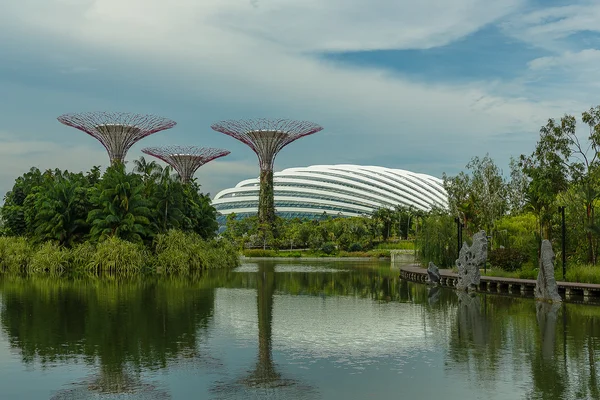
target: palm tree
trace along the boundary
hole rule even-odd
[[[88,212],[89,204],[87,200],[87,185],[83,176],[65,174],[65,176],[59,175],[43,186],[43,190],[36,194],[34,209],[38,212],[34,216],[34,230],[36,239],[41,241],[54,240],[61,245],[71,246],[76,239],[82,237],[86,230],[86,223],[85,219]]]
[[[184,189],[178,178],[175,178],[171,173],[171,167],[165,167],[156,183],[152,194],[153,208],[155,215],[155,220],[161,227],[162,231],[166,231],[171,228],[180,228],[187,218],[182,211],[185,205],[185,198]]]
[[[153,230],[149,219],[150,213],[148,202],[143,193],[144,186],[139,176],[134,174],[127,174],[122,163],[108,168],[102,180],[92,191],[91,201],[95,208],[88,215],[87,222],[91,224],[90,236],[94,240],[103,240],[108,237],[115,236],[134,242],[140,242],[153,236]]]
[[[150,182],[154,182],[160,179],[163,169],[157,162],[153,161],[148,163],[142,155],[138,160],[134,160],[134,172],[141,174],[143,182],[146,184]]]

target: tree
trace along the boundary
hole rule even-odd
[[[16,179],[12,190],[6,193],[1,211],[5,234],[12,236],[26,235],[27,231],[27,225],[25,219],[25,213],[24,206],[27,196],[35,192],[43,183],[44,178],[38,168],[32,167],[29,171]]]
[[[600,196],[600,186],[599,182],[600,174],[598,155],[600,148],[600,105],[582,113],[582,120],[588,127],[589,132],[587,140],[580,139],[577,134],[577,119],[571,115],[565,115],[558,121],[551,119],[540,130],[540,137],[536,145],[535,151],[528,157],[521,155],[521,162],[525,174],[531,178],[531,183],[528,192],[530,203],[537,212],[549,214],[550,210],[554,211],[555,206],[554,202],[558,194],[565,191],[569,185],[576,189],[572,201],[580,203],[585,209],[586,238],[588,250],[588,262],[595,264],[597,259],[592,227],[595,223],[595,202]],[[549,220],[549,215],[545,215],[545,220]]]
[[[215,236],[218,229],[218,224],[216,219],[217,213],[216,209],[212,206],[210,197],[200,192],[200,186],[193,182],[183,186],[184,196],[183,213],[186,217],[185,224],[182,229],[195,232],[205,239],[211,238]]]
[[[41,190],[36,193],[34,203],[35,212],[32,223],[36,241],[44,241],[51,240],[56,241],[61,245],[70,246],[81,239],[87,232],[88,227],[86,221],[90,205],[87,196],[89,184],[84,174],[56,174],[53,178],[46,181]]]
[[[125,173],[124,165],[118,163],[108,168],[101,181],[92,189],[91,200],[93,208],[88,214],[87,221],[91,226],[90,237],[96,241],[105,239],[114,236],[133,242],[140,242],[150,239],[154,234],[149,217],[151,213],[148,207],[149,202],[145,198],[143,194],[144,186],[139,175]]]
[[[478,229],[482,228],[489,232],[493,229],[494,223],[505,214],[508,208],[507,198],[507,186],[502,176],[502,172],[487,153],[483,158],[473,157],[465,167],[471,171],[471,175],[461,172],[453,178],[443,174],[444,187],[448,193],[449,207],[452,214],[460,218],[467,231],[471,233]]]
[[[485,228],[487,232],[491,232],[496,221],[506,214],[508,208],[507,199],[507,187],[502,175],[502,171],[486,153],[485,158],[473,157],[467,165],[468,169],[472,170],[471,191],[476,207],[479,212],[478,218],[480,226]]]

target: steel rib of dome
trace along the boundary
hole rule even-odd
[[[382,207],[391,208],[398,206],[412,207],[419,210],[429,210],[435,206],[447,208],[447,195],[442,185],[442,180],[429,175],[412,172],[405,170],[373,166],[345,165],[316,165],[314,166],[289,168],[274,174],[274,187],[275,207],[278,215],[284,217],[320,217],[325,213],[331,215],[354,216],[367,215]],[[233,188],[223,190],[214,197],[213,204],[219,213],[223,215],[234,213],[239,216],[256,215],[258,206],[259,178],[243,180]]]

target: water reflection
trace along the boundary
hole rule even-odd
[[[193,358],[199,356],[196,345],[199,337],[205,329],[213,310],[214,293],[212,289],[195,289],[189,282],[173,279],[164,280],[152,279],[122,280],[90,279],[62,279],[38,277],[13,277],[4,277],[1,282],[2,300],[1,325],[9,338],[11,347],[19,349],[24,363],[31,364],[37,361],[44,367],[51,366],[57,362],[84,362],[91,366],[97,366],[96,373],[66,392],[56,394],[59,399],[70,393],[92,392],[103,393],[127,393],[153,390],[152,386],[140,380],[141,370],[163,368],[171,361],[179,357]]]
[[[191,393],[198,397],[225,398],[330,398],[332,393],[349,398],[397,396],[400,390],[408,397],[567,399],[600,399],[599,385],[600,327],[600,307],[573,304],[553,305],[515,297],[466,293],[403,281],[386,265],[354,265],[336,263],[304,264],[294,263],[262,262],[233,271],[214,271],[198,276],[127,279],[83,278],[0,277],[0,323],[6,342],[0,334],[0,352],[6,343],[19,354],[20,362],[30,369],[15,373],[26,377],[38,366],[49,369],[63,365],[80,365],[85,377],[67,374],[52,387],[56,398],[84,398],[94,395],[118,395],[151,398],[190,398]],[[246,318],[244,323],[218,325],[214,320],[225,315],[232,319]],[[11,383],[0,375],[3,388]],[[219,293],[225,293],[227,299],[219,303]],[[437,385],[428,385],[434,374]]]

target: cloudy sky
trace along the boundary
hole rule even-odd
[[[598,92],[600,73],[600,2],[593,0],[451,0],[43,0],[3,0],[0,19],[0,195],[11,188],[14,178],[35,165],[42,169],[57,167],[74,171],[86,170],[95,165],[107,166],[108,157],[99,143],[79,131],[59,124],[55,117],[68,112],[103,110],[158,114],[178,121],[178,126],[140,141],[128,154],[128,161],[141,156],[140,148],[168,144],[193,145],[228,148],[232,153],[201,168],[196,176],[210,194],[258,174],[257,158],[246,146],[209,128],[217,120],[256,117],[306,119],[323,125],[323,131],[298,141],[281,151],[275,169],[313,164],[356,163],[407,169],[439,176],[459,172],[472,156],[489,154],[506,170],[510,156],[532,152],[540,127],[549,118],[582,111],[600,103]]]

